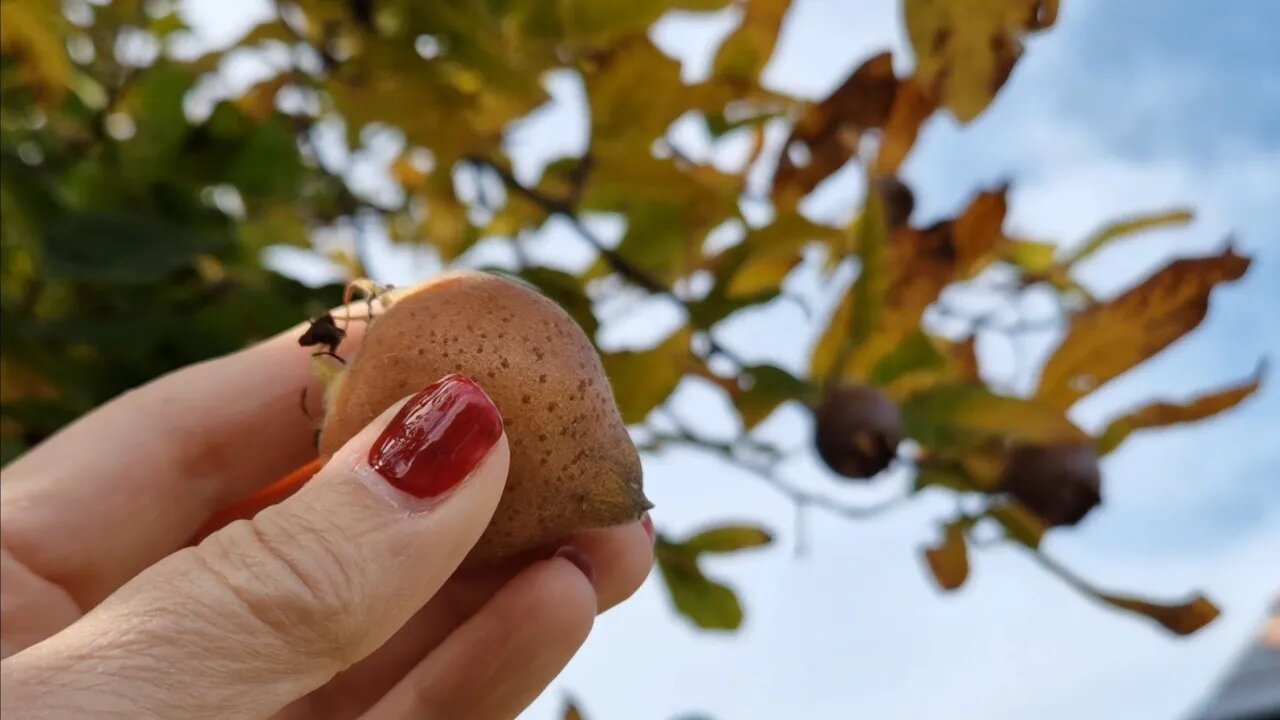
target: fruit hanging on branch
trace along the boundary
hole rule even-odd
[[[831,388],[815,411],[815,443],[820,457],[832,470],[845,477],[859,479],[871,478],[886,468],[895,457],[904,433],[902,414],[898,405],[882,391],[864,385],[844,385]]]
[[[1091,443],[1074,443],[1053,445],[1020,445],[1013,450],[1001,480],[1001,488],[1050,526],[1070,526],[1078,523],[1095,507],[1101,503],[1101,478],[1097,455]]]

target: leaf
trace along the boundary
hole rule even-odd
[[[1187,602],[1176,604],[1159,604],[1135,598],[1100,593],[1097,598],[1114,607],[1147,616],[1175,634],[1182,636],[1190,635],[1211,623],[1221,614],[1217,606],[1202,595],[1197,595]]]
[[[1095,253],[1116,239],[1148,230],[1164,227],[1184,225],[1195,217],[1190,210],[1176,209],[1170,211],[1133,217],[1109,224],[1093,234],[1064,262],[1069,265],[1076,263]]]
[[[877,329],[884,310],[890,279],[888,275],[889,253],[883,200],[878,192],[867,192],[864,209],[854,228],[855,242],[861,263],[859,274],[835,312],[829,325],[815,346],[810,363],[812,377],[832,380],[847,376],[845,369],[849,358]]]
[[[890,54],[886,52],[872,57],[860,66],[830,95],[820,103],[808,107],[797,121],[786,143],[775,174],[772,192],[774,201],[781,208],[790,209],[827,177],[841,168],[857,151],[862,134],[868,130],[884,126],[890,116],[898,86]],[[801,153],[809,158],[807,163],[796,163],[793,153]]]
[[[188,265],[206,245],[184,230],[152,217],[119,213],[93,213],[73,215],[51,229],[44,239],[45,264],[50,272],[69,278],[104,283],[143,283],[156,280],[179,268]]]
[[[747,389],[738,391],[733,397],[734,403],[747,430],[753,428],[768,417],[778,406],[787,401],[807,399],[811,391],[809,383],[778,367],[767,365],[743,367],[743,374],[751,378],[752,383]]]
[[[45,104],[51,106],[63,98],[72,80],[73,70],[63,41],[58,32],[65,26],[65,21],[55,4],[43,2],[5,2],[0,7],[0,52],[7,60],[12,58],[15,62],[19,84],[34,89],[39,99]]]
[[[608,353],[603,356],[603,365],[612,385],[618,406],[624,420],[628,424],[642,422],[651,410],[661,404],[675,389],[684,373],[689,355],[691,331],[686,327],[679,330],[661,344],[649,350]]]
[[[718,76],[751,80],[753,83],[772,55],[784,18],[790,6],[790,0],[750,0],[746,5],[743,19],[740,25],[726,40],[717,52],[713,65],[713,73]]]
[[[902,82],[898,87],[889,116],[884,124],[880,145],[874,167],[877,175],[887,175],[896,173],[914,145],[921,126],[936,111],[937,101],[931,89],[914,76]]]
[[[903,8],[906,30],[916,56],[916,74],[924,84],[936,86],[943,103],[962,124],[972,120],[984,110],[1007,79],[1023,51],[1022,38],[1030,31],[1047,28],[1056,21],[1058,0],[993,0],[977,3],[966,0],[905,0]]]
[[[1008,500],[994,505],[987,511],[988,515],[1002,526],[1009,537],[1023,545],[1032,548],[1038,548],[1042,538],[1047,529],[1043,520],[1014,500]]]
[[[780,216],[769,225],[749,231],[742,243],[745,259],[734,271],[726,289],[727,296],[733,298],[749,297],[762,292],[776,290],[786,276],[800,262],[802,249],[809,243],[815,241],[834,243],[845,237],[841,230],[812,222],[795,211]]]
[[[964,527],[960,524],[950,523],[946,527],[943,539],[938,545],[926,548],[924,554],[933,576],[943,590],[950,591],[958,589],[968,577],[969,567]]]
[[[1117,447],[1134,431],[1147,428],[1162,427],[1205,419],[1230,409],[1255,393],[1259,387],[1265,372],[1265,363],[1255,373],[1251,379],[1242,383],[1200,396],[1183,403],[1158,402],[1147,405],[1112,421],[1096,440],[1096,446],[1100,455],[1109,453]]]
[[[732,630],[742,625],[743,609],[731,588],[706,578],[696,563],[698,555],[683,545],[672,543],[659,535],[655,550],[658,568],[677,611],[688,618],[701,629]]]
[[[1196,327],[1206,316],[1211,292],[1219,283],[1240,279],[1248,269],[1251,261],[1229,248],[1220,255],[1176,260],[1141,283],[1108,303],[1093,306],[1077,315],[1068,334],[1044,366],[1036,398],[1060,408],[1068,408],[1080,398],[1157,353]]]
[[[1013,240],[1005,244],[1004,251],[1004,259],[1026,274],[1031,275],[1041,275],[1049,272],[1055,267],[1054,259],[1058,247],[1055,243],[1029,240]]]
[[[957,274],[960,278],[971,277],[984,267],[994,258],[996,250],[1003,237],[1002,228],[1007,209],[1007,185],[991,191],[981,192],[974,198],[962,214],[955,220],[952,234],[956,257]]]
[[[695,553],[709,553],[722,554],[767,545],[773,541],[771,534],[761,528],[748,525],[724,525],[700,532],[682,543],[686,549]]]
[[[1087,439],[1084,433],[1071,423],[1061,408],[1038,401],[998,395],[978,384],[947,384],[918,393],[907,401],[902,408],[907,435],[926,446],[947,446],[972,447],[992,437],[1027,443],[1058,443],[1079,442]]]

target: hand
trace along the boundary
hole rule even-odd
[[[234,355],[177,371],[96,410],[9,465],[0,492],[0,643],[3,686],[0,714],[6,717],[249,718],[511,718],[520,712],[559,673],[585,639],[596,614],[632,595],[652,568],[652,525],[646,522],[581,534],[551,557],[468,574],[454,572],[488,522],[505,485],[509,449],[486,396],[465,382],[437,390],[435,401],[467,402],[479,429],[463,467],[430,465],[431,449],[417,455],[412,476],[398,485],[422,493],[425,479],[437,497],[421,499],[396,487],[369,463],[370,451],[383,433],[404,433],[404,418],[395,418],[407,398],[352,439],[302,490],[248,519],[234,522],[192,546],[191,538],[221,508],[262,488],[314,456],[313,429],[298,405],[302,386],[318,396],[295,330]]]

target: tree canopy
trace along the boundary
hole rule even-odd
[[[0,428],[5,462],[103,401],[176,367],[228,352],[326,311],[342,300],[342,283],[310,287],[263,264],[265,249],[291,245],[339,263],[350,280],[368,275],[361,234],[370,227],[398,244],[428,246],[446,263],[469,264],[480,241],[509,243],[518,262],[505,269],[560,303],[594,339],[602,302],[627,293],[660,298],[679,312],[680,327],[648,349],[603,353],[620,408],[646,453],[681,444],[720,456],[803,510],[857,519],[876,510],[806,493],[777,472],[792,450],[771,445],[752,431],[783,404],[820,409],[837,388],[872,387],[900,413],[903,438],[884,460],[914,473],[909,495],[932,488],[966,499],[922,554],[939,587],[951,591],[966,582],[974,543],[1017,543],[1074,589],[1185,635],[1212,621],[1219,611],[1203,595],[1160,603],[1099,588],[1040,551],[1042,535],[1073,523],[1098,502],[1097,460],[1143,429],[1199,420],[1230,409],[1257,390],[1262,372],[1178,402],[1156,401],[1121,415],[1093,436],[1070,421],[1071,407],[1194,330],[1205,317],[1213,288],[1243,277],[1251,261],[1232,250],[1173,261],[1113,298],[1095,298],[1076,280],[1075,267],[1099,250],[1150,229],[1189,222],[1192,212],[1179,208],[1120,217],[1085,238],[1023,238],[1006,227],[1009,186],[980,187],[956,215],[925,225],[912,221],[915,193],[897,174],[924,126],[939,114],[965,124],[985,111],[1017,65],[1029,36],[1052,30],[1058,0],[902,0],[901,15],[914,57],[904,64],[885,52],[867,58],[823,99],[799,99],[760,81],[789,8],[788,0],[524,0],[283,2],[229,48],[199,50],[172,2],[5,0],[0,6],[0,202],[2,385]],[[947,302],[953,288],[977,289],[1007,305],[1029,291],[1053,296],[1062,336],[1031,393],[1011,393],[985,378],[974,348],[978,332],[1022,333],[999,312],[970,313]],[[824,284],[846,283],[834,314],[813,318],[815,343],[805,371],[747,361],[716,330],[752,307],[795,301],[785,283],[801,266],[816,267]],[[732,589],[703,573],[700,558],[770,544],[770,530],[717,522],[709,507],[707,528],[688,537],[659,537],[658,567],[676,610],[701,628],[738,628],[744,612]],[[531,181],[518,178],[503,139],[550,99],[543,80],[552,70],[569,74],[585,91],[589,139],[584,153],[552,160]],[[731,7],[739,19],[704,76],[691,80],[649,37],[652,24],[670,10],[713,11]],[[718,389],[739,414],[741,433],[733,441],[712,440],[668,407],[671,393],[686,378]],[[834,174],[853,167],[868,188],[850,224],[835,226],[807,216],[801,201]],[[552,218],[564,223],[596,260],[580,273],[529,260],[520,243]],[[395,192],[371,192],[352,179],[349,155],[387,136],[400,148],[388,168]],[[746,148],[732,165],[692,155],[673,138],[672,126],[691,117],[713,143]],[[229,68],[249,57],[260,71],[246,88],[228,81]],[[601,216],[623,221],[620,241],[603,238],[588,221]],[[855,432],[846,438],[855,458],[880,436]],[[938,317],[960,320],[961,331],[939,329]],[[832,410],[853,428],[864,427],[841,406]],[[324,127],[341,127],[345,136],[322,138]],[[853,482],[837,469],[830,482]]]

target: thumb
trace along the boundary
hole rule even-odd
[[[39,688],[39,678],[56,677],[59,693],[31,692],[22,705],[56,710],[69,701],[79,708],[114,709],[129,717],[264,717],[307,694],[381,645],[436,593],[481,536],[503,491],[510,455],[499,411],[475,383],[452,375],[391,408],[347,443],[303,490],[247,520],[238,521],[146,570],[67,630],[6,660],[5,694],[15,687]]]

